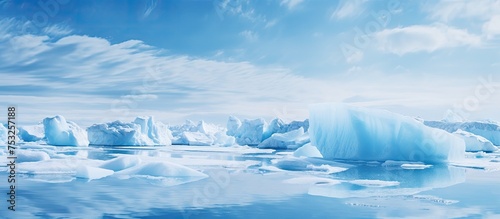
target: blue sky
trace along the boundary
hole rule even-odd
[[[19,107],[20,119],[25,123],[36,123],[45,117],[60,114],[85,126],[118,119],[127,121],[138,115],[153,115],[166,123],[180,123],[186,119],[203,120],[224,124],[228,115],[237,115],[244,118],[266,117],[281,117],[287,120],[307,118],[307,105],[319,102],[344,102],[354,105],[386,109],[407,115],[440,120],[449,110],[467,120],[484,119],[500,120],[498,109],[500,97],[500,0],[460,1],[372,0],[326,1],[278,0],[274,1],[212,0],[161,1],[157,0],[127,1],[91,1],[57,0],[25,1],[0,0],[0,75],[3,81],[0,85],[0,105],[14,104]]]

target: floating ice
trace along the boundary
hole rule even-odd
[[[44,132],[44,128],[43,124],[38,124],[40,125],[23,126],[19,127],[19,138],[25,142],[33,142],[38,141],[43,139],[45,135]]]
[[[321,158],[323,157],[317,148],[309,143],[301,147],[296,150],[293,154],[296,157],[314,157]]]
[[[309,142],[309,137],[308,133],[304,133],[304,129],[301,127],[298,129],[294,130],[284,133],[275,133],[271,135],[272,136],[259,143],[257,147],[262,148],[285,149],[295,149]]]
[[[148,176],[159,177],[208,177],[207,175],[191,168],[174,163],[166,161],[155,161],[157,162],[144,163],[131,168],[130,168],[117,172],[118,175],[122,175],[134,177],[135,176],[139,176],[148,177]]]
[[[63,116],[57,115],[58,116],[45,118],[43,122],[45,137],[48,144],[58,146],[88,146],[89,142],[86,131],[78,126],[76,123],[70,121],[66,121]]]
[[[181,141],[182,143],[187,145],[202,146],[209,146],[213,144],[214,143],[213,139],[210,138],[205,134],[198,132],[184,132],[183,134],[182,132]]]
[[[231,136],[235,136],[237,131],[242,124],[240,120],[236,117],[234,116],[230,116],[227,123],[227,135]]]
[[[374,180],[351,180],[353,181],[349,181],[349,183],[356,185],[367,187],[387,187],[396,186],[400,184],[400,183],[396,181],[392,181]]]
[[[297,177],[285,180],[282,182],[289,184],[305,184],[309,185],[320,184],[328,184],[332,185],[333,184],[337,184],[341,183],[341,181],[328,178],[319,177],[311,176],[307,176],[305,177]]]
[[[0,145],[6,145],[7,139],[7,127],[6,129],[2,123],[0,123]]]
[[[79,178],[83,178],[88,179],[90,180],[103,178],[108,176],[113,175],[114,171],[107,169],[100,168],[96,167],[86,166],[87,165],[82,165],[76,168],[76,177]]]
[[[50,159],[50,157],[46,152],[42,151],[23,150],[17,150],[17,162],[35,162],[39,161],[48,160]]]
[[[135,156],[122,156],[107,161],[99,166],[102,168],[117,171],[123,170],[131,167],[139,165],[141,163],[141,159]]]
[[[497,149],[490,141],[483,137],[478,135],[473,134],[469,132],[459,129],[452,134],[454,134],[459,137],[460,137],[465,141],[466,149],[467,152],[474,152],[478,151],[491,152],[498,150]]]
[[[424,124],[428,126],[437,128],[445,130],[452,133],[460,129],[483,137],[487,139],[497,146],[500,146],[500,124],[493,122],[457,122],[435,121],[425,121]]]
[[[352,107],[341,104],[317,104],[310,107],[310,130],[311,141],[326,159],[372,160],[376,161],[395,160],[420,161],[427,163],[436,163],[462,159],[465,152],[465,145],[462,139],[442,130],[428,127],[414,119],[386,111]]]
[[[95,145],[111,145],[120,146],[127,145],[125,146],[144,145],[171,145],[171,133],[167,126],[160,122],[154,121],[154,117],[138,117],[131,123],[126,123],[118,121],[102,124],[95,124],[87,128],[90,144]]]

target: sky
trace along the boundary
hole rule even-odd
[[[166,123],[178,124],[187,119],[206,121],[224,125],[229,115],[250,119],[260,117],[267,119],[278,117],[288,121],[308,118],[309,104],[325,102],[342,102],[350,105],[383,109],[406,115],[437,121],[447,115],[453,115],[462,120],[500,120],[500,0],[479,0],[475,1],[455,0],[351,0],[347,1],[313,0],[283,0],[261,1],[237,0],[139,0],[135,1],[99,0],[78,1],[72,0],[0,0],[0,107],[17,106],[19,123],[34,124],[49,116],[61,115],[84,126],[117,120],[130,121],[137,116],[152,116]]]

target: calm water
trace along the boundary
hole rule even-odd
[[[6,212],[6,203],[2,204],[2,218],[259,218],[462,218],[500,218],[500,172],[475,168],[466,168],[447,165],[439,165],[424,169],[404,169],[397,165],[389,165],[373,162],[336,163],[315,159],[304,159],[290,158],[290,152],[275,152],[268,150],[200,147],[136,148],[103,148],[94,147],[85,149],[42,147],[30,146],[28,150],[42,150],[49,153],[55,162],[20,163],[17,170],[26,173],[18,175],[16,213]],[[208,174],[209,178],[178,177],[174,178],[136,177],[124,179],[111,176],[94,180],[76,178],[70,170],[73,162],[97,162],[110,159],[121,155],[138,156],[142,159],[167,160],[184,165]],[[44,166],[51,166],[46,169],[60,172],[42,174],[31,170]],[[490,159],[498,159],[498,154],[487,154]],[[2,169],[0,177],[7,179],[6,171]],[[474,161],[490,162],[482,158]],[[2,187],[7,188],[2,179]],[[339,168],[346,169],[339,172]]]

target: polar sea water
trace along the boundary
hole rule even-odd
[[[114,147],[107,146],[69,147],[30,143],[20,146],[17,169],[16,212],[2,211],[2,218],[205,218],[435,218],[500,218],[500,171],[500,153],[468,152],[465,159],[459,163],[437,164],[433,165],[396,161],[377,162],[369,161],[325,160],[321,158],[295,157],[292,150],[261,149],[245,146],[216,147],[212,146]],[[7,168],[1,167],[0,178],[7,179]],[[114,174],[108,174],[102,167],[114,169]],[[2,209],[7,209],[7,202],[3,201]],[[174,171],[178,177],[168,177]]]

